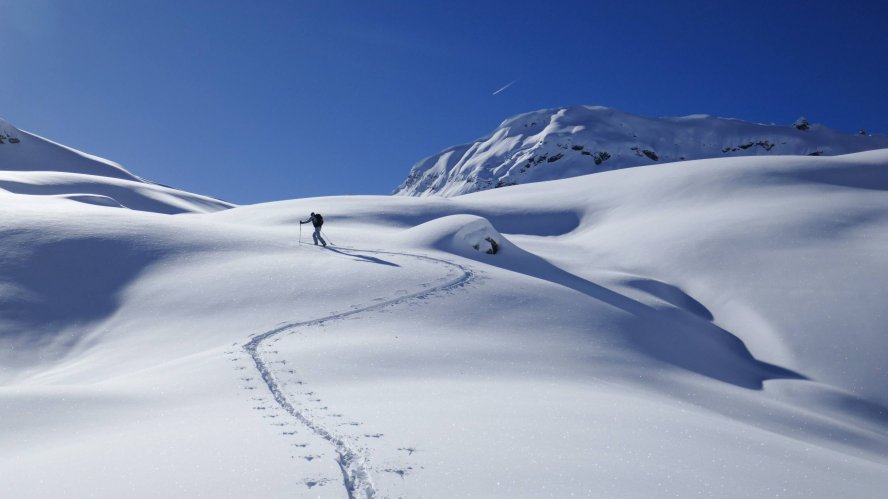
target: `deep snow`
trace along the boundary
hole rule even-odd
[[[349,196],[274,202],[203,214],[170,215],[74,201],[64,196],[0,192],[0,482],[9,497],[95,496],[100,497],[348,497],[415,497],[602,497],[689,496],[880,497],[888,485],[888,406],[884,299],[888,280],[888,149],[837,157],[760,157],[693,161],[517,186],[451,198]],[[311,211],[323,212],[332,248],[315,248],[297,223]],[[487,237],[498,241],[497,255],[476,250]]]

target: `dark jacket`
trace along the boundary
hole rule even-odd
[[[311,222],[314,227],[321,227],[323,223],[323,220],[317,215],[313,214],[313,215],[309,217],[309,219],[304,221],[300,221],[300,224],[303,224]]]

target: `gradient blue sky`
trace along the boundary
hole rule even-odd
[[[850,133],[862,128],[888,134],[888,29],[888,6],[882,1],[613,1],[327,1],[0,0],[0,115],[21,128],[120,163],[138,175],[163,183],[241,203],[332,194],[387,194],[403,180],[413,162],[449,146],[484,136],[510,115],[541,108],[594,103],[651,116],[705,113],[763,122],[789,123],[801,116]],[[517,78],[516,84],[494,96],[493,92]]]

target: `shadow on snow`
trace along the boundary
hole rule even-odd
[[[665,292],[673,296],[665,300],[675,307],[656,308],[594,283],[564,270],[536,255],[512,245],[516,254],[484,258],[479,254],[476,259],[488,264],[567,287],[625,312],[635,321],[627,327],[629,342],[646,355],[675,366],[744,388],[761,390],[764,381],[772,379],[808,379],[803,375],[785,368],[755,359],[741,339],[711,322],[712,315],[704,306],[676,287],[654,280],[633,283],[638,289],[663,299]]]

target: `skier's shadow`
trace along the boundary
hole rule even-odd
[[[350,253],[328,246],[327,245],[326,249],[332,252],[340,254],[346,256],[352,257],[359,261],[364,261],[377,264],[390,266],[397,267],[401,267],[398,264],[375,257],[371,256],[363,255],[355,253]]]

